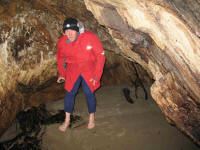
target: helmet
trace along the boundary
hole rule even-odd
[[[63,26],[63,32],[64,34],[66,30],[71,29],[76,31],[79,32],[79,25],[78,21],[74,18],[68,18],[64,21]]]

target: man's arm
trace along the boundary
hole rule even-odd
[[[99,81],[102,75],[103,71],[103,69],[105,61],[105,53],[102,45],[100,41],[95,34],[93,38],[92,36],[92,43],[93,49],[96,59],[96,64],[95,71],[93,79],[97,81]]]
[[[57,47],[57,55],[56,53],[57,57],[57,61],[58,73],[59,73],[57,82],[60,83],[61,83],[61,80],[65,80],[65,69],[63,65],[64,61],[64,55],[61,53],[60,44],[58,40]]]

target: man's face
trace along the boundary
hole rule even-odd
[[[78,32],[74,30],[69,29],[65,31],[65,34],[70,41],[73,42],[75,40],[76,40],[78,33]]]

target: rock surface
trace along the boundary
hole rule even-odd
[[[99,0],[85,0],[87,8],[92,12],[99,23],[105,26],[121,50],[121,53],[127,57],[134,60],[144,67],[153,77],[156,80],[151,89],[151,94],[169,121],[174,124],[182,131],[192,138],[196,143],[200,145],[200,67],[200,23],[200,1],[196,1],[162,0],[153,0],[149,1],[141,0],[135,0],[131,1],[125,0],[107,0],[103,1]]]

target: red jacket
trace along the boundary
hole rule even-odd
[[[96,35],[91,32],[87,31],[86,31],[82,33],[81,33],[75,41],[68,43],[68,39],[66,35],[64,35],[58,40],[57,45],[57,57],[58,71],[60,75],[61,76],[65,78],[65,89],[70,92],[72,89],[74,84],[78,78],[80,74],[81,74],[87,83],[93,93],[100,85],[100,79],[102,75],[104,63],[105,63],[105,56],[103,48],[101,43],[97,37]],[[92,85],[92,82],[88,81],[92,78],[96,78],[98,80],[95,86]],[[67,63],[66,68],[65,70],[64,63]]]

